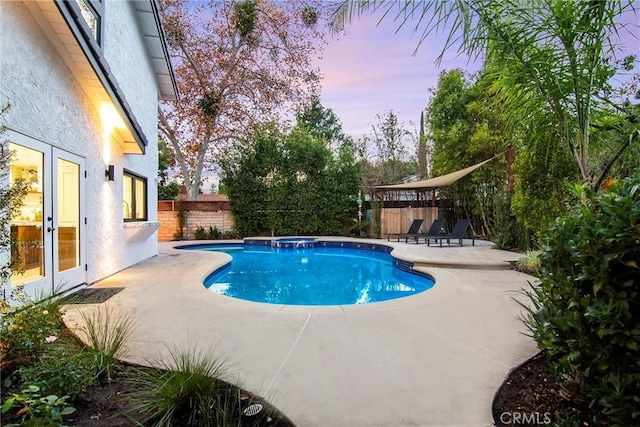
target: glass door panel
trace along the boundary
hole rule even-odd
[[[60,272],[80,266],[80,165],[57,157],[57,211],[55,216],[57,232],[58,270]]]
[[[28,184],[28,191],[24,198],[20,207],[10,219],[12,240],[11,247],[12,272],[11,283],[15,286],[43,278],[45,274],[44,239],[43,231],[44,227],[43,178],[43,173],[45,158],[44,153],[15,143],[9,143],[10,151],[14,153],[11,163],[10,172],[10,183],[13,184],[21,180]]]
[[[12,272],[10,282],[2,291],[2,295],[11,301],[15,287],[21,287],[27,295],[37,299],[56,291],[81,284],[86,281],[86,251],[84,242],[86,222],[84,207],[84,190],[85,166],[84,159],[9,129],[9,149],[13,153],[9,173],[9,184],[21,181],[28,183],[28,190],[21,205],[10,219]]]
[[[53,280],[57,291],[78,285],[86,281],[85,255],[85,238],[84,185],[84,159],[80,157],[57,148],[52,148],[53,186],[52,210],[53,214],[52,239]]]

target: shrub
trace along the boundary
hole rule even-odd
[[[22,424],[9,424],[5,427],[10,427],[22,425],[27,426],[48,426],[55,427],[62,426],[62,417],[74,413],[76,409],[66,404],[66,400],[70,396],[65,396],[59,397],[55,395],[41,396],[39,386],[32,385],[18,393],[8,397],[2,407],[2,413],[5,414],[16,404],[23,406],[22,413]]]
[[[174,239],[179,240],[183,240],[185,233],[185,228],[187,224],[187,216],[188,216],[184,200],[177,200],[175,204],[176,209],[176,214],[177,224],[178,228],[174,234]]]
[[[62,313],[58,295],[46,297],[42,295],[32,298],[25,293],[22,287],[17,287],[12,292],[10,299],[18,302],[18,306],[11,306],[4,300],[0,301],[0,342],[1,368],[16,364],[27,363],[38,358],[47,348],[47,337],[57,336],[61,326],[61,317]]]
[[[105,374],[109,379],[114,368],[127,353],[127,349],[126,344],[134,329],[134,320],[128,315],[114,312],[110,306],[103,305],[88,313],[83,311],[80,314],[84,324],[80,326],[80,330],[84,333],[88,341],[89,351],[93,354],[98,376]]]
[[[211,240],[217,240],[221,238],[222,234],[222,232],[215,227],[211,227],[210,225],[209,230],[207,236],[208,239]]]
[[[225,372],[225,362],[209,349],[192,348],[186,351],[174,347],[170,349],[169,361],[154,361],[153,365],[162,368],[157,370],[141,369],[138,375],[131,380],[142,388],[133,398],[135,411],[140,411],[148,414],[147,421],[151,421],[156,426],[186,425],[209,426],[217,425],[215,408],[223,407],[223,388],[225,383],[218,378]]]
[[[46,351],[37,359],[27,365],[20,366],[15,373],[22,385],[37,385],[41,392],[50,395],[68,395],[73,399],[88,386],[95,382],[96,368],[92,355],[78,347],[71,337],[62,337],[54,342],[50,343]]]
[[[348,234],[352,237],[367,237],[367,232],[370,225],[370,221],[364,220],[359,221],[356,219],[352,219],[352,224]]]
[[[233,230],[229,230],[224,232],[223,232],[221,236],[221,239],[227,240],[231,240],[238,239],[239,237],[239,235],[237,231]]]
[[[546,237],[541,270],[541,283],[527,292],[533,303],[524,320],[538,345],[550,357],[551,365],[562,377],[574,380],[588,398],[616,423],[623,425],[638,425],[640,421],[640,283],[640,169],[634,176],[613,184],[610,189],[599,194],[583,189],[579,195],[583,201],[573,212],[557,220]]]
[[[197,240],[203,240],[207,239],[207,234],[202,226],[198,226],[194,234],[194,238]]]
[[[489,239],[495,244],[495,248],[508,250],[517,249],[525,250],[531,248],[533,242],[529,231],[519,219],[518,217],[513,214],[512,209],[513,198],[509,195],[504,193],[497,193],[494,198],[494,211],[491,217],[489,233],[488,234]]]
[[[198,226],[194,234],[195,239],[200,240],[218,240],[223,237],[223,233],[216,227],[209,227],[207,232],[202,226]]]
[[[537,275],[541,267],[541,259],[542,251],[538,250],[533,250],[525,252],[517,261],[516,266],[517,270],[528,274]]]

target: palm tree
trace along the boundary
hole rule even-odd
[[[627,134],[613,155],[599,171],[593,170],[589,155],[592,120],[595,111],[607,110],[628,116],[628,122],[638,121],[626,104],[612,101],[610,80],[619,71],[632,69],[635,56],[618,60],[615,41],[620,31],[629,31],[617,21],[625,13],[636,13],[632,0],[446,0],[385,1],[367,0],[346,0],[337,7],[333,15],[332,26],[337,30],[343,27],[356,16],[366,12],[383,11],[383,20],[391,16],[403,26],[412,24],[421,35],[417,48],[435,32],[448,29],[449,33],[438,61],[442,59],[444,53],[457,46],[457,51],[474,58],[483,57],[492,72],[497,73],[495,92],[512,109],[514,121],[540,112],[540,105],[556,125],[559,142],[568,145],[583,183],[597,190],[606,178],[611,167],[624,151],[640,134],[639,126],[625,126]]]

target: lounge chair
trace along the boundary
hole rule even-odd
[[[418,233],[422,225],[423,221],[423,219],[414,219],[409,229],[406,233],[389,233],[387,237],[389,242],[391,236],[395,236],[397,237],[397,241],[399,242],[401,237],[403,237],[408,234],[414,234]]]
[[[440,247],[442,247],[442,241],[446,240],[449,245],[451,244],[451,240],[458,240],[460,245],[463,246],[463,240],[467,231],[470,226],[470,220],[466,219],[459,219],[456,223],[451,233],[438,236],[432,236],[427,238],[427,243],[429,246],[430,240],[440,241]],[[472,235],[472,245],[475,245],[475,241]]]
[[[430,237],[437,237],[442,235],[442,231],[445,220],[442,218],[437,218],[433,223],[427,232],[425,233],[405,234],[405,242],[408,243],[409,238],[414,239],[417,245],[420,238],[425,238],[425,242]]]

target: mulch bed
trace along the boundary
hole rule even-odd
[[[73,413],[64,417],[64,424],[76,427],[138,427],[153,424],[144,424],[145,414],[138,411],[132,410],[133,405],[132,396],[141,389],[138,384],[126,380],[136,374],[136,369],[149,369],[126,364],[122,364],[112,375],[112,381],[104,381],[99,385],[89,387],[79,395],[73,402],[68,402],[77,410]],[[254,403],[260,403],[265,408],[258,414],[243,417],[239,420],[234,421],[234,425],[241,427],[295,427],[294,423],[275,407],[262,399],[241,389],[240,391],[246,400],[242,405],[242,409]],[[21,422],[14,410],[2,415],[2,423]],[[2,401],[6,398],[6,387],[2,388]],[[236,386],[226,383],[230,390],[237,390]],[[185,425],[181,422],[176,425]]]
[[[581,427],[598,426],[608,426],[609,422],[599,411],[589,408],[587,399],[579,394],[569,393],[563,386],[563,382],[551,373],[545,355],[540,353],[512,370],[494,397],[492,412],[494,420],[496,426],[531,426],[556,425],[563,418],[578,422]]]

